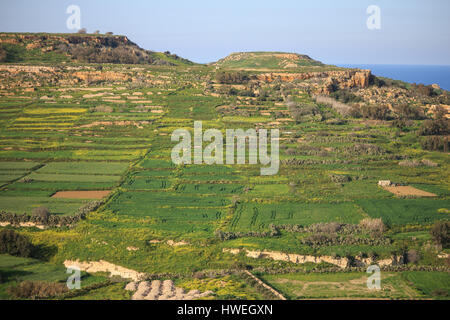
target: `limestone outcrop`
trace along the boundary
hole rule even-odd
[[[331,85],[335,85],[341,88],[366,88],[369,86],[371,74],[371,70],[345,70],[343,71],[310,72],[300,73],[264,73],[256,76],[257,80],[264,82],[272,82],[276,80],[287,82],[291,82],[296,80],[300,80],[317,79],[315,80],[323,79],[324,89]],[[323,93],[327,93],[325,89]]]
[[[284,261],[299,264],[303,264],[309,262],[318,264],[323,262],[335,265],[343,269],[345,269],[351,266],[351,261],[345,257],[319,256],[304,255],[298,254],[292,254],[274,251],[258,250],[251,250],[232,248],[224,248],[222,252],[230,253],[236,255],[243,251],[247,257],[256,259],[263,258],[269,258],[278,261]],[[354,262],[355,266],[363,267],[375,264],[379,265],[380,267],[385,266],[393,266],[402,265],[404,262],[402,257],[393,256],[389,259],[377,260],[376,261],[370,258],[355,257]]]
[[[103,272],[110,273],[110,277],[117,276],[126,279],[131,279],[137,281],[144,279],[146,275],[145,273],[140,273],[136,271],[119,266],[106,261],[102,260],[95,262],[81,262],[78,260],[73,261],[69,260],[65,260],[64,264],[67,268],[72,267],[76,267],[83,271],[90,273]]]

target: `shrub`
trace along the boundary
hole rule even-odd
[[[443,248],[447,248],[449,244],[450,240],[450,222],[436,222],[431,229],[430,233],[433,239],[438,246]]]
[[[364,100],[360,97],[355,95],[349,91],[347,90],[339,90],[330,94],[330,97],[347,104],[347,103],[351,103],[360,102]]]
[[[11,230],[6,229],[1,231],[0,232],[0,253],[4,253],[9,254],[15,256],[26,257],[30,257],[32,253],[33,248],[32,244],[28,238]]]
[[[16,298],[34,299],[43,298],[54,297],[60,295],[69,291],[65,283],[52,283],[37,281],[23,281],[17,286],[8,288],[7,292]]]

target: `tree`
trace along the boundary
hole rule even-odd
[[[408,251],[406,256],[408,264],[409,263],[417,263],[420,259],[420,255],[416,250],[412,249]]]
[[[448,247],[448,246],[450,242],[450,222],[436,222],[433,226],[430,232],[431,235],[433,239],[439,247],[444,248]]]
[[[38,221],[45,223],[47,223],[50,215],[50,211],[45,207],[37,207],[39,208],[34,208],[32,212],[32,215],[37,218]]]
[[[11,230],[6,229],[1,231],[0,232],[0,253],[4,253],[16,256],[25,257],[30,257],[33,249],[33,245],[28,238]]]
[[[82,34],[86,34],[87,32],[86,28],[83,28],[77,31],[79,32],[77,33]]]

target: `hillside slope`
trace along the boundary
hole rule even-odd
[[[224,68],[254,69],[284,69],[289,70],[296,69],[300,67],[311,66],[323,66],[322,63],[313,59],[308,56],[295,53],[271,52],[240,52],[238,53],[234,53],[212,64],[217,67]]]
[[[0,62],[26,63],[33,62],[69,62],[94,63],[112,63],[135,64],[168,65],[192,65],[193,63],[174,54],[155,52],[143,49],[131,41],[126,36],[116,35],[84,34],[58,34],[36,33],[0,33]]]

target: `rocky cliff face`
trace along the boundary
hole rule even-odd
[[[14,33],[0,33],[0,51],[6,51],[7,53],[3,59],[7,62],[25,62],[38,60],[44,62],[68,62],[72,61],[92,63],[150,64],[161,65],[191,65],[193,63],[168,52],[164,53],[158,53],[143,49],[131,41],[126,36],[116,35],[84,34],[54,34],[26,33],[22,34]]]
[[[98,35],[68,34],[20,34],[0,33],[0,44],[4,43],[28,46],[27,49],[29,50],[37,48],[44,48],[51,45],[66,44],[81,44],[100,45],[110,47],[116,47],[122,45],[129,45],[136,46],[136,44],[130,41],[126,36],[114,35]]]
[[[328,94],[332,92],[334,87],[338,87],[342,89],[349,88],[347,89],[356,88],[367,88],[369,85],[371,74],[371,70],[345,70],[341,71],[316,72],[296,73],[266,73],[257,75],[256,78],[260,81],[269,83],[277,80],[285,82],[292,82],[296,80],[306,80],[313,79],[318,81],[322,80],[323,85],[320,93]]]

